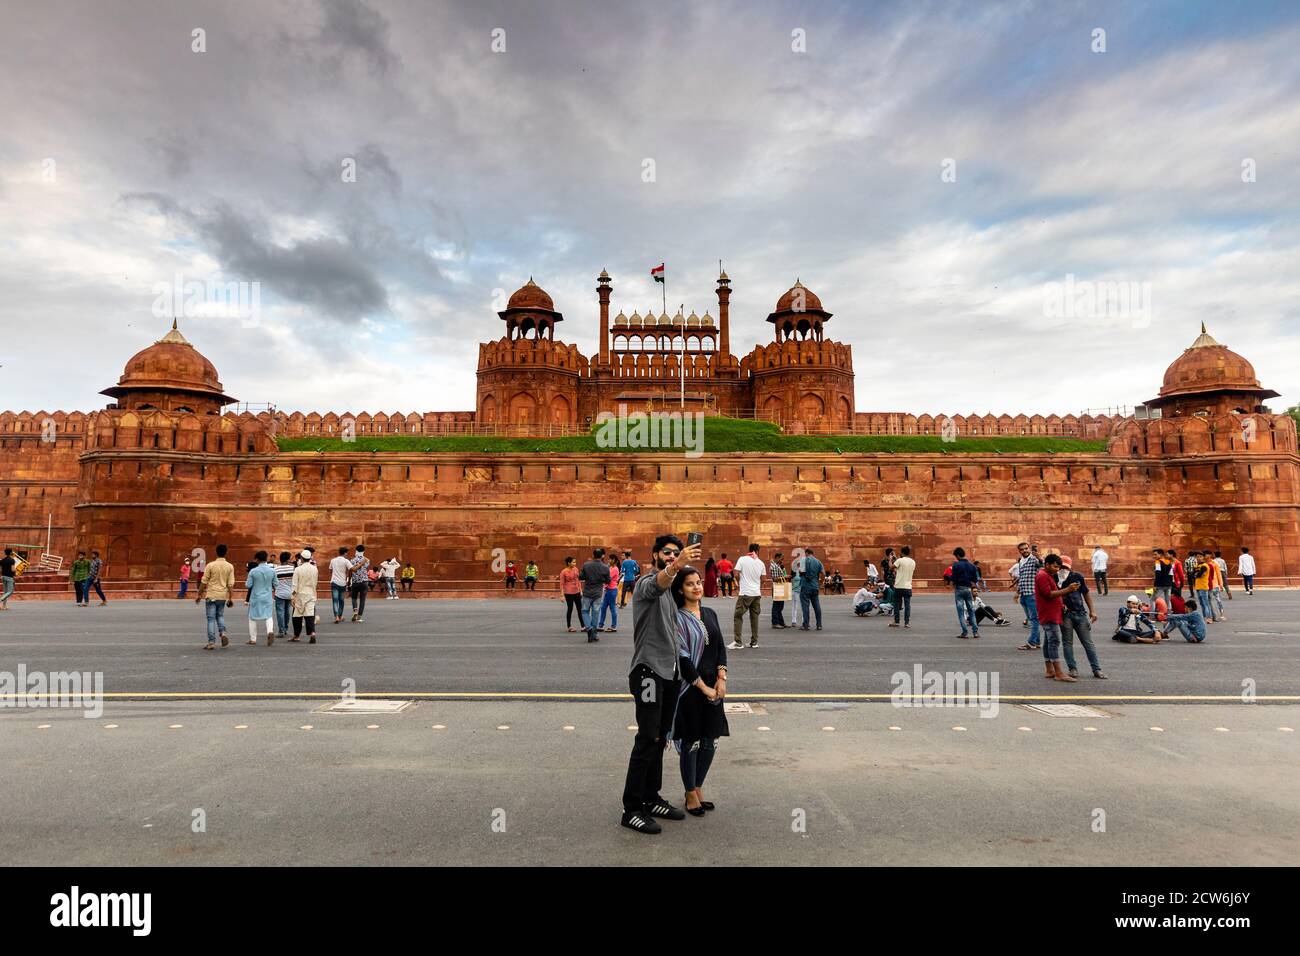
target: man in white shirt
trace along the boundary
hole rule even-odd
[[[400,563],[394,556],[388,560],[380,563],[380,574],[387,591],[386,599],[398,599],[396,592],[396,575],[401,566]]]
[[[900,557],[895,561],[894,604],[894,621],[888,626],[899,627],[901,615],[903,628],[910,628],[911,599],[916,562],[911,556],[911,550],[909,546],[901,548]]]
[[[1253,579],[1257,572],[1255,560],[1249,552],[1249,548],[1243,547],[1238,560],[1238,573],[1243,577],[1244,587],[1247,594],[1253,596]]]
[[[1092,553],[1091,562],[1096,591],[1103,595],[1108,594],[1108,585],[1107,572],[1109,555],[1100,547],[1096,547]]]
[[[758,625],[761,602],[761,580],[765,573],[764,564],[758,556],[759,548],[758,544],[750,544],[747,553],[736,561],[733,572],[739,581],[739,595],[736,600],[734,615],[734,641],[729,647],[737,650],[744,646],[741,642],[744,615],[749,613],[751,638],[749,648],[758,647]]]
[[[858,616],[867,616],[879,606],[879,597],[873,587],[864,586],[855,593],[853,600],[854,613]]]
[[[346,545],[338,548],[338,555],[329,563],[332,604],[334,616],[334,623],[340,623],[344,612],[345,602],[351,571],[351,562],[347,556],[349,549]]]

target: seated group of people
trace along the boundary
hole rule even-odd
[[[1117,629],[1113,636],[1114,640],[1129,643],[1155,644],[1170,637],[1172,631],[1176,629],[1188,642],[1197,643],[1203,642],[1207,633],[1205,619],[1197,608],[1189,609],[1180,596],[1172,595],[1172,613],[1162,613],[1163,600],[1158,600],[1156,610],[1147,604],[1143,604],[1137,595],[1130,595],[1117,613]],[[1163,630],[1155,626],[1163,620]]]

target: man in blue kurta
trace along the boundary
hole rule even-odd
[[[276,568],[267,563],[268,555],[266,551],[260,551],[255,554],[256,566],[249,570],[246,582],[249,608],[248,617],[250,639],[246,643],[252,645],[257,645],[257,622],[262,622],[265,627],[268,647],[274,642],[274,632],[272,621],[274,614],[274,589],[276,581]]]

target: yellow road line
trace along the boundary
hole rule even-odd
[[[338,691],[325,692],[284,692],[112,692],[100,694],[0,694],[0,701],[58,699],[73,697],[101,697],[105,699],[287,699],[304,698],[342,699]],[[1177,702],[1300,702],[1300,695],[1257,695],[1248,701],[1238,695],[1071,695],[1028,694],[1024,695],[998,695],[984,699],[1003,701],[1048,701]],[[625,693],[546,692],[394,692],[354,693],[355,698],[470,699],[514,699],[601,700],[626,700],[632,695]],[[923,701],[937,699],[923,694],[895,695],[888,693],[867,694],[807,693],[740,694],[728,694],[728,700],[737,701],[765,700],[866,701],[912,700]]]

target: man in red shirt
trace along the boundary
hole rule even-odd
[[[723,596],[728,596],[734,593],[734,565],[728,558],[726,553],[723,553],[716,567],[718,572],[720,591]]]
[[[1182,562],[1178,559],[1177,552],[1171,549],[1168,553],[1171,559],[1174,581],[1174,593],[1181,594],[1181,591],[1187,583],[1185,570]]]
[[[1076,682],[1076,678],[1070,676],[1063,666],[1062,649],[1063,596],[1079,589],[1077,581],[1063,588],[1058,587],[1058,576],[1063,566],[1059,555],[1052,553],[1044,559],[1044,567],[1036,575],[1034,584],[1035,598],[1039,620],[1044,635],[1043,648],[1046,670],[1045,677],[1059,681]]]

